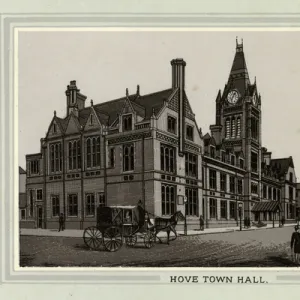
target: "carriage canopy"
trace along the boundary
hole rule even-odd
[[[143,208],[139,206],[107,206],[103,207],[97,207],[97,222],[98,226],[103,227],[114,225],[119,226],[123,224],[131,224],[135,225],[144,224],[145,218],[145,212]]]

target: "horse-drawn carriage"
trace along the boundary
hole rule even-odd
[[[150,248],[154,245],[157,237],[161,242],[161,239],[156,235],[161,231],[166,231],[168,235],[168,244],[170,232],[173,231],[176,239],[177,236],[175,228],[178,220],[183,218],[182,212],[177,212],[169,218],[165,218],[155,217],[152,224],[148,213],[140,206],[107,206],[105,207],[97,207],[97,225],[89,227],[84,230],[83,238],[86,245],[93,250],[97,250],[104,244],[105,249],[111,252],[114,252],[121,248],[124,243],[131,248],[137,243],[138,239],[143,241],[145,247]]]

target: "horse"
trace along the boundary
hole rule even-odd
[[[185,218],[181,211],[177,211],[170,217],[155,217],[154,220],[154,226],[151,222],[148,218],[148,223],[153,226],[152,226],[152,230],[155,231],[155,239],[158,238],[161,244],[162,243],[161,239],[156,235],[160,232],[167,232],[168,240],[167,238],[167,243],[169,246],[169,238],[171,230],[175,235],[175,238],[177,238],[177,233],[175,229],[176,226],[179,220],[181,221],[185,219]]]

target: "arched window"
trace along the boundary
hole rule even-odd
[[[68,154],[69,152],[69,170],[72,170],[81,168],[81,152],[80,141],[78,140],[74,140],[76,141],[70,141],[68,145],[69,149]]]
[[[169,215],[174,213],[175,211],[175,197],[176,199],[175,191],[175,187],[172,185],[162,184],[161,189],[161,197],[162,211],[162,215]]]

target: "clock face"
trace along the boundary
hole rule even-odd
[[[252,101],[254,105],[257,105],[257,99],[256,95],[254,95]]]
[[[227,99],[230,104],[234,104],[238,101],[239,95],[237,91],[235,90],[232,91],[228,93],[230,94],[228,94]]]

